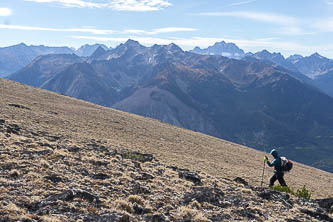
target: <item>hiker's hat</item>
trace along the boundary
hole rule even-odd
[[[272,149],[270,153],[270,154],[274,156],[277,155],[277,151],[274,149]]]

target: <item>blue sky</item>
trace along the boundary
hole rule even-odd
[[[219,41],[233,42],[246,51],[254,52],[266,49],[272,52],[280,52],[286,56],[293,54],[309,55],[315,52],[333,59],[333,0],[193,0],[0,0],[0,47],[12,45],[23,42],[29,45],[70,46],[76,48],[84,44],[102,43],[108,46],[114,47],[130,38],[137,40],[142,44],[148,46],[155,44],[168,44],[172,42],[187,50],[191,49],[197,46],[204,48]]]

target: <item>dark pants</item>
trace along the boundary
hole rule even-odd
[[[268,186],[273,186],[276,180],[278,180],[281,186],[287,186],[285,181],[283,177],[284,175],[284,173],[280,172],[282,173],[273,173],[275,174],[271,177],[270,181],[270,185]]]

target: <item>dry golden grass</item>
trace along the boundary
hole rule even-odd
[[[144,206],[146,205],[146,201],[140,196],[136,195],[131,195],[127,198],[128,200],[128,201],[132,203],[136,203],[140,205]]]
[[[103,207],[97,207],[96,204],[84,199],[76,198],[70,202],[58,201],[55,209],[70,209],[79,214],[100,214],[114,210],[135,217],[132,206],[136,204],[141,207],[151,209],[155,212],[169,213],[180,219],[189,218],[193,221],[207,221],[212,212],[241,217],[230,209],[220,209],[207,202],[200,203],[194,200],[185,206],[181,206],[184,194],[192,190],[194,186],[192,182],[179,178],[178,173],[167,166],[175,166],[198,172],[205,186],[217,187],[225,192],[248,200],[249,207],[256,210],[257,204],[255,191],[234,182],[233,178],[242,177],[253,186],[260,186],[264,153],[219,139],[195,132],[179,128],[154,120],[107,108],[5,80],[0,79],[0,120],[5,120],[6,126],[16,124],[22,129],[18,134],[2,132],[0,127],[0,164],[3,169],[0,175],[0,198],[7,207],[0,208],[12,215],[16,212],[20,218],[25,216],[45,221],[67,221],[60,216],[47,216],[30,215],[23,206],[36,202],[41,202],[51,195],[59,194],[66,190],[77,189],[88,190],[100,197]],[[333,174],[300,164],[295,163],[293,171],[286,175],[286,180],[295,190],[305,185],[312,191],[314,198],[333,197]],[[152,154],[160,161],[141,163],[124,158],[113,151],[135,151]],[[263,201],[260,210],[266,213],[272,211],[271,218],[259,216],[267,221],[279,218],[279,211],[273,212],[277,204]],[[142,172],[153,175],[154,179],[146,180],[136,179],[142,177]],[[272,173],[270,168],[265,173],[265,187]],[[142,187],[141,194],[133,193],[134,185]],[[91,177],[104,174],[110,177],[102,180]],[[28,109],[17,108],[7,104],[20,104]],[[11,178],[9,174],[18,175]],[[284,206],[278,206],[285,210]]]
[[[127,202],[129,201],[123,200],[117,200],[116,202],[115,200],[114,207],[119,210],[124,211],[131,214],[132,212],[132,208],[131,203]]]
[[[42,218],[42,222],[61,222],[63,221],[59,219],[54,217],[46,216],[42,216],[41,220]]]

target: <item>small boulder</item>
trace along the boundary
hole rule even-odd
[[[96,203],[100,203],[98,196],[92,194],[86,191],[73,189],[74,190],[68,190],[63,192],[59,194],[52,195],[48,197],[43,201],[38,201],[28,205],[27,207],[29,211],[38,213],[39,212],[43,212],[43,209],[48,206],[56,205],[58,201],[71,201],[75,198],[79,198],[91,202],[95,201]]]
[[[111,177],[103,173],[99,173],[91,176],[93,179],[104,180],[109,178]]]
[[[20,127],[16,124],[9,124],[8,126],[7,124],[7,128],[6,130],[8,134],[14,134],[19,135],[21,128],[22,127]]]
[[[333,198],[328,198],[324,199],[316,199],[315,202],[317,202],[321,208],[327,209],[326,210],[327,212],[331,212],[329,211],[333,212]]]
[[[146,221],[153,222],[163,222],[168,221],[167,217],[163,214],[154,214],[156,215],[148,216],[146,219]]]
[[[115,212],[110,213],[101,215],[91,215],[84,217],[83,221],[86,222],[112,222],[130,222],[130,217],[127,215],[121,213]]]
[[[144,172],[142,172],[140,176],[136,177],[136,180],[151,180],[155,178],[154,176],[148,173]]]
[[[223,207],[224,207],[224,202],[223,204],[224,196],[225,194],[219,189],[218,188],[204,187],[195,187],[193,192],[191,192],[185,193],[184,198],[184,202],[186,205],[193,201],[194,200],[199,201],[197,202],[202,203],[206,202],[216,206]]]
[[[75,153],[80,151],[80,148],[76,146],[68,146],[67,149],[69,152],[74,152]]]
[[[179,174],[179,178],[182,178],[193,182],[193,183],[197,185],[201,185],[202,183],[201,184],[201,179],[199,175],[195,172],[185,171],[179,171],[178,174]]]
[[[333,222],[333,218],[332,218],[325,214],[317,212],[307,209],[301,209],[300,211],[303,213],[308,215],[314,218],[319,219],[322,221],[324,221]]]
[[[53,151],[48,149],[46,150],[37,151],[36,153],[38,156],[42,155],[46,155],[52,153]]]
[[[243,178],[238,177],[234,179],[234,181],[240,184],[242,184],[246,186],[248,186],[248,182],[243,179]]]
[[[90,160],[92,161],[89,161],[90,163],[98,167],[105,166],[106,167],[109,163],[110,162],[104,161],[97,160],[99,161]]]
[[[9,177],[13,179],[17,179],[19,176],[20,175],[18,171],[17,170],[13,170],[9,173]]]
[[[145,208],[141,207],[136,204],[134,204],[133,209],[134,213],[138,215],[142,215],[146,214],[151,213],[151,209],[147,208]]]
[[[139,184],[135,184],[132,188],[131,191],[132,189],[132,193],[133,195],[138,194],[150,194],[151,192],[148,187]]]
[[[8,104],[8,106],[10,106],[22,109],[31,110],[31,108],[18,104]]]
[[[123,159],[129,159],[137,161],[144,163],[145,162],[150,162],[154,160],[154,156],[151,154],[144,154],[137,152],[129,152],[125,153],[122,153],[121,155]]]
[[[55,174],[52,174],[48,176],[43,177],[47,180],[49,180],[53,182],[54,183],[63,182],[63,179],[59,176]]]

